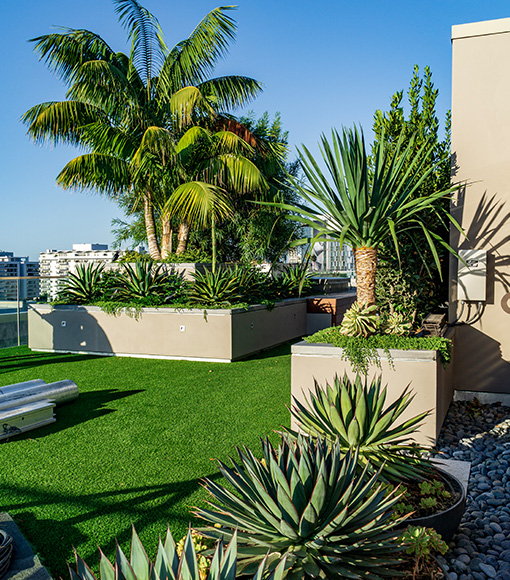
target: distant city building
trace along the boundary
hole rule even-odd
[[[70,273],[76,273],[76,267],[79,265],[87,265],[93,263],[111,263],[123,256],[126,250],[109,250],[108,245],[104,244],[79,243],[73,245],[73,250],[53,250],[49,249],[40,253],[40,270],[41,276],[66,276]],[[45,280],[41,280],[41,294],[45,294],[51,299],[55,299],[62,283],[62,279],[49,279]]]
[[[8,252],[0,251],[0,300],[4,301],[9,300],[16,300],[18,296],[18,287],[19,289],[19,300],[31,300],[39,296],[40,292],[39,280],[6,280],[3,278],[24,277],[35,277],[39,276],[39,262],[30,261],[28,257],[16,257],[13,252]]]

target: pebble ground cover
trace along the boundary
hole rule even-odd
[[[450,545],[450,550],[440,562],[447,571],[447,580],[510,580],[510,408],[499,404],[481,405],[476,402],[454,402],[449,410],[438,445],[444,457],[471,462],[472,467],[468,491],[467,508],[458,531]]]
[[[133,522],[151,558],[155,555],[158,536],[164,534],[168,523],[176,539],[184,535],[191,519],[190,510],[208,496],[199,484],[202,477],[220,478],[214,459],[226,460],[240,443],[259,449],[259,439],[291,421],[285,405],[290,402],[290,347],[285,346],[261,354],[248,360],[230,364],[35,353],[24,347],[0,350],[0,386],[37,378],[50,382],[71,378],[79,386],[80,396],[74,403],[56,409],[56,423],[0,443],[0,510],[9,512],[55,578],[68,578],[66,562],[73,560],[72,547],[89,563],[97,562],[97,545],[113,558],[116,537],[123,548],[127,549]]]

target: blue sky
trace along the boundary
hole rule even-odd
[[[226,58],[217,65],[216,74],[241,74],[253,77],[265,84],[264,92],[249,108],[260,114],[267,110],[272,115],[279,111],[293,147],[303,143],[314,151],[321,132],[358,122],[369,133],[375,109],[388,107],[391,95],[397,90],[407,89],[414,65],[431,67],[435,85],[440,91],[438,107],[441,120],[450,105],[451,85],[451,25],[510,17],[509,3],[497,0],[360,0],[356,2],[341,0],[306,1],[302,0],[240,0],[234,16],[238,24],[238,37]],[[126,51],[125,33],[118,23],[111,0],[1,0],[3,74],[0,113],[0,194],[1,198],[0,249],[35,258],[47,248],[68,249],[76,242],[111,243],[111,220],[120,214],[113,203],[96,195],[65,191],[55,185],[55,178],[64,165],[79,153],[71,148],[36,146],[29,140],[19,119],[26,110],[39,102],[64,99],[64,87],[37,58],[28,39],[51,32],[53,26],[87,28],[102,35],[112,47]],[[169,0],[146,0],[141,3],[159,19],[169,47],[188,36],[201,18],[218,3],[207,0],[177,2]]]

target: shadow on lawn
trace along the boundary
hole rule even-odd
[[[166,517],[166,521],[172,524],[176,522],[181,529],[188,527],[189,521],[194,519],[191,513],[184,515],[181,504],[199,488],[201,479],[197,479],[157,485],[127,488],[84,495],[65,495],[45,490],[4,484],[4,488],[20,499],[11,510],[11,515],[22,532],[40,555],[45,565],[49,567],[54,576],[66,577],[65,571],[66,561],[72,559],[73,547],[77,547],[81,556],[89,560],[89,564],[95,567],[99,560],[83,547],[79,550],[80,545],[90,540],[101,543],[100,547],[111,560],[115,551],[116,539],[120,545],[128,543],[131,537],[131,529],[129,524],[117,532],[112,529],[111,533],[105,534],[105,526],[115,527],[116,516],[127,517],[134,525],[138,533],[142,534],[145,528]],[[92,530],[87,536],[80,528],[81,524],[94,519],[98,519],[97,534]],[[51,518],[53,513],[60,514],[70,507],[70,511],[78,514],[68,516],[65,520]],[[48,517],[43,519],[35,516],[32,510],[41,508],[42,505]],[[207,478],[214,480],[220,477],[220,473],[214,473]],[[156,540],[153,546],[148,546],[150,552],[156,552]],[[163,537],[167,529],[165,525],[160,532]],[[109,538],[106,544],[103,539],[106,534]]]
[[[19,370],[42,366],[48,364],[57,364],[64,363],[81,362],[101,357],[92,355],[86,355],[66,354],[56,355],[53,353],[34,353],[32,354],[19,354],[14,355],[0,356],[0,374],[4,372],[10,372],[13,370]]]
[[[141,389],[126,391],[120,391],[116,389],[104,389],[102,390],[80,393],[77,399],[71,403],[56,407],[55,412],[56,422],[32,431],[29,431],[24,434],[15,436],[15,440],[32,439],[36,439],[47,436],[89,421],[115,412],[115,409],[104,408],[110,403],[145,391]],[[5,444],[9,439],[3,441]]]

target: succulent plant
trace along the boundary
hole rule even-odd
[[[133,526],[130,556],[129,560],[117,543],[116,555],[114,567],[100,549],[100,580],[201,580],[198,561],[192,537],[191,530],[186,536],[180,557],[171,533],[168,529],[164,543],[160,539],[156,558],[154,563],[150,561],[142,544]],[[237,546],[237,534],[233,533],[228,547],[224,551],[222,542],[217,543],[207,575],[204,580],[234,580],[236,576]],[[269,576],[265,572],[267,565],[267,559],[263,559],[252,580],[283,580],[286,564],[284,560]],[[87,565],[78,555],[75,550],[76,564],[76,571],[70,568],[71,580],[97,580]]]
[[[86,265],[77,265],[76,269],[76,273],[70,273],[63,285],[60,294],[61,298],[81,304],[87,303],[95,299],[98,295],[101,278],[104,268],[104,264],[95,264],[91,263]]]
[[[402,479],[422,479],[428,476],[432,469],[432,464],[423,454],[424,448],[409,442],[409,436],[416,431],[429,412],[422,413],[405,421],[398,422],[402,415],[414,398],[408,387],[390,406],[386,406],[387,387],[381,388],[381,377],[375,378],[369,383],[367,377],[361,378],[358,374],[353,382],[346,374],[341,379],[336,375],[332,385],[326,384],[324,390],[315,380],[315,389],[310,393],[308,406],[304,405],[294,398],[291,413],[295,419],[300,430],[314,438],[326,439],[332,445],[338,445],[343,454],[354,448],[359,450],[358,460],[362,468],[369,464],[372,470],[380,469],[382,479],[398,484]],[[298,433],[288,430],[291,436],[298,437]]]
[[[299,436],[296,440],[283,436],[277,451],[267,439],[262,442],[263,460],[258,460],[248,448],[238,449],[240,464],[232,460],[233,470],[220,461],[220,469],[229,484],[228,489],[207,479],[204,484],[213,497],[209,509],[197,509],[196,515],[212,524],[220,524],[220,528],[214,527],[200,528],[199,532],[208,537],[228,541],[238,532],[238,569],[242,574],[252,573],[263,559],[267,558],[269,569],[273,569],[286,557],[289,580],[316,578],[341,579],[369,578],[373,580],[393,575],[391,567],[399,561],[394,554],[402,548],[394,541],[399,534],[393,530],[402,520],[395,519],[392,509],[400,497],[397,490],[388,491],[387,486],[377,482],[377,474],[367,478],[365,473],[357,473],[357,452],[342,453],[338,443],[330,445],[325,441]]]
[[[169,279],[169,275],[163,271],[163,267],[161,264],[156,266],[152,260],[136,261],[133,265],[128,263],[124,264],[122,272],[117,275],[115,283],[117,297],[123,299],[142,299],[151,296],[161,296],[170,292],[168,285]],[[174,276],[177,280],[179,276]]]
[[[343,335],[355,337],[367,337],[376,333],[378,329],[380,321],[377,311],[377,305],[360,304],[356,301],[349,310],[347,310],[342,321],[340,331]]]
[[[195,301],[205,305],[228,304],[234,301],[240,301],[242,298],[242,293],[240,285],[240,273],[239,269],[219,268],[214,271],[205,270],[204,272],[195,271],[193,275],[194,279],[190,297]]]
[[[408,335],[412,329],[412,323],[406,319],[403,313],[395,312],[389,314],[384,323],[384,332],[387,334],[391,334],[395,335],[400,336]]]

